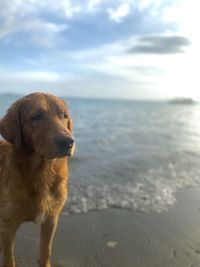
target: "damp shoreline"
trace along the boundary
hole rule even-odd
[[[193,187],[179,190],[176,204],[167,211],[159,214],[155,213],[145,213],[116,209],[111,209],[67,216],[61,215],[59,221],[58,227],[53,244],[52,266],[57,267],[119,267],[123,266],[128,267],[144,267],[148,266],[157,267],[184,267],[199,266],[200,262],[200,187],[192,188]],[[39,249],[39,226],[32,223],[27,223],[22,226],[18,232],[16,242],[16,252],[17,266],[26,267],[24,266],[34,267],[38,266],[36,261]]]

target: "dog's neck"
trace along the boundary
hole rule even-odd
[[[14,148],[14,156],[16,161],[22,170],[27,170],[28,169],[30,173],[35,172],[40,169],[44,169],[47,167],[51,167],[51,165],[58,159],[47,159],[43,158],[35,153],[31,153],[21,150]]]

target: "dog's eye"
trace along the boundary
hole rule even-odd
[[[34,121],[38,121],[42,119],[42,113],[38,112],[40,113],[37,113],[31,117],[31,120]]]
[[[64,116],[64,119],[68,119],[68,114],[65,112],[63,116]]]

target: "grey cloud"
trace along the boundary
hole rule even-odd
[[[190,45],[190,40],[187,38],[183,36],[173,35],[175,36],[149,36],[141,37],[139,38],[137,43],[132,47],[128,49],[128,53],[135,53],[154,54],[172,54],[184,52],[184,48]]]

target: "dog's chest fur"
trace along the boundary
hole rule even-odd
[[[47,216],[55,216],[59,214],[64,204],[67,194],[67,179],[68,175],[67,170],[67,163],[65,159],[61,159],[56,161],[50,161],[37,168],[36,166],[18,162],[17,167],[14,159],[13,161],[13,153],[10,153],[9,158],[7,155],[7,162],[0,154],[0,218],[10,221],[20,222],[28,221],[43,222]],[[14,168],[15,173],[11,172]],[[13,168],[13,163],[16,167]],[[0,150],[1,152],[1,145]]]
[[[63,178],[65,177],[61,177],[56,173],[54,169],[49,168],[48,170],[42,171],[38,173],[33,174],[33,177],[29,177],[28,181],[32,182],[25,185],[24,191],[26,191],[24,197],[20,198],[20,202],[24,205],[24,214],[27,220],[32,220],[36,222],[43,222],[46,216],[55,216],[54,212],[56,212],[62,208],[64,202],[67,196],[66,179]]]

